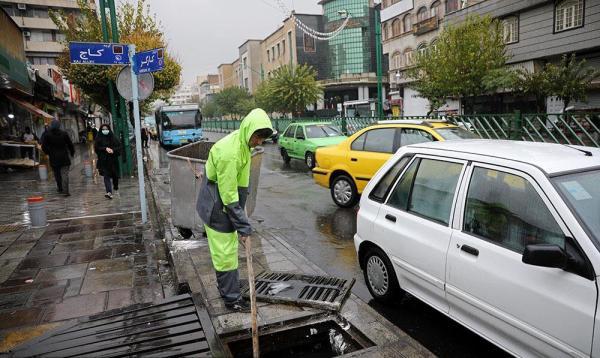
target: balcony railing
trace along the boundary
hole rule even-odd
[[[438,29],[438,23],[439,25],[438,17],[434,16],[427,19],[420,21],[413,25],[413,33],[418,36],[434,30]]]

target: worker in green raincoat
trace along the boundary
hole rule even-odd
[[[242,120],[239,130],[234,131],[214,144],[210,151],[205,167],[205,171],[197,203],[197,210],[204,223],[213,265],[216,272],[218,288],[221,295],[225,302],[226,307],[238,311],[247,311],[249,307],[248,303],[241,298],[238,268],[238,234],[243,242],[250,236],[252,229],[245,211],[245,204],[248,193],[251,158],[251,148],[259,145],[273,133],[271,121],[265,111],[261,109],[254,109]]]

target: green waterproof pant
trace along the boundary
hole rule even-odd
[[[225,233],[219,232],[212,229],[208,226],[204,225],[208,240],[213,265],[216,271],[222,272],[234,270],[238,268],[238,236],[237,232]]]

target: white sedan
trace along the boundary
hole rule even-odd
[[[598,276],[600,272],[600,149],[552,144],[509,141],[467,140],[418,144],[401,148],[378,172],[368,184],[361,198],[355,245],[368,289],[377,300],[391,301],[405,290],[515,356],[577,357],[600,356],[600,316],[598,310]]]

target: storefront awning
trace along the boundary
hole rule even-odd
[[[32,115],[36,116],[41,117],[46,120],[50,120],[54,119],[54,117],[46,112],[36,107],[30,103],[19,100],[10,96],[6,97],[15,104],[21,107],[31,113]]]

